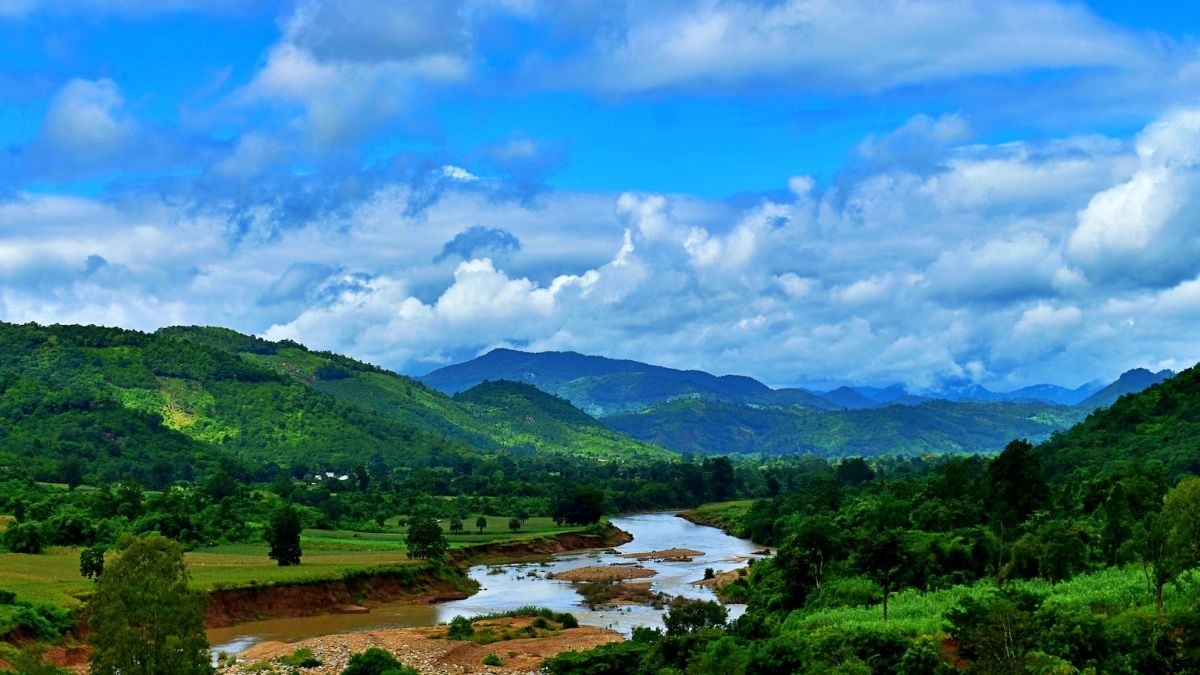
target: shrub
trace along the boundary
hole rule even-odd
[[[306,648],[298,648],[290,655],[283,656],[279,660],[282,664],[300,668],[314,668],[323,665],[321,661],[315,658],[311,650]]]
[[[346,668],[342,671],[341,675],[420,675],[416,669],[406,667],[399,663],[394,656],[385,650],[376,647],[372,647],[363,652],[352,655]]]
[[[447,635],[450,639],[459,640],[469,640],[474,634],[474,630],[471,620],[462,616],[455,616],[450,623]]]
[[[580,625],[577,619],[572,613],[563,612],[565,613],[560,613],[554,616],[554,620],[561,624],[564,629],[572,628],[576,628]]]
[[[489,653],[482,661],[483,665],[488,666],[502,666],[503,662],[500,657],[493,653]]]

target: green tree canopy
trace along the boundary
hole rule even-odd
[[[437,520],[430,516],[415,516],[409,520],[408,533],[406,539],[407,554],[409,558],[417,558],[430,560],[443,558],[448,548],[448,543]]]
[[[300,542],[301,525],[299,515],[293,506],[286,503],[275,512],[264,535],[270,546],[268,557],[277,561],[279,566],[299,565],[302,552]]]
[[[119,555],[98,579],[95,592],[86,607],[92,647],[91,672],[100,675],[187,675],[212,673],[204,624],[207,602],[203,593],[187,588],[189,579],[180,545],[156,534],[143,538],[126,538]]]

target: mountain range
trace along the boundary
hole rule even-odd
[[[1007,392],[994,392],[976,384],[948,386],[932,393],[912,394],[901,383],[886,387],[844,386],[825,391],[790,388],[773,389],[753,378],[734,375],[716,376],[703,371],[674,369],[633,361],[567,352],[546,352],[534,353],[500,348],[468,361],[441,368],[417,379],[450,395],[488,380],[522,381],[571,401],[586,412],[599,417],[642,409],[673,398],[689,396],[742,405],[797,405],[818,410],[875,408],[898,404],[915,405],[934,400],[977,402],[1039,402],[1093,409],[1110,405],[1122,394],[1140,391],[1175,374],[1168,369],[1155,373],[1141,367],[1128,371],[1111,383],[1093,381],[1072,389],[1052,384],[1038,384]]]
[[[152,487],[221,467],[245,471],[272,465],[298,475],[311,470],[346,470],[363,461],[415,468],[444,466],[498,453],[560,455],[626,462],[675,459],[677,453],[817,454],[824,456],[865,456],[890,453],[995,452],[1013,438],[1045,439],[1085,418],[1092,409],[1162,380],[1169,372],[1132,371],[1073,407],[1045,401],[928,400],[910,396],[900,388],[842,388],[827,392],[771,388],[749,377],[723,376],[568,353],[532,354],[505,349],[432,373],[421,381],[336,354],[312,350],[289,340],[274,342],[216,327],[172,327],[149,333],[114,328],[0,323],[0,465],[28,464],[42,480],[61,480],[81,471],[91,480],[112,482],[132,476]]]
[[[532,353],[500,348],[469,361],[441,368],[420,378],[426,385],[450,394],[493,380],[524,382],[564,399],[622,433],[683,453],[756,452],[771,454],[803,452],[831,456],[937,452],[991,452],[1013,438],[1044,439],[1084,418],[1092,410],[1110,405],[1123,394],[1140,391],[1174,375],[1171,371],[1130,370],[1112,383],[1091,382],[1073,389],[1046,384],[1000,393],[972,384],[947,389],[935,395],[912,395],[900,384],[883,388],[843,386],[826,392],[792,388],[774,389],[749,377],[672,369],[638,362],[564,352]]]

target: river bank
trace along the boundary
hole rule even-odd
[[[307,650],[321,665],[304,669],[305,675],[338,675],[347,664],[351,655],[373,648],[385,649],[405,665],[422,673],[536,673],[544,660],[565,651],[580,651],[623,639],[620,633],[602,628],[587,626],[558,630],[535,637],[519,637],[481,644],[472,641],[448,639],[446,626],[391,629],[323,636],[287,643],[274,641],[256,644],[240,654],[238,662],[218,669],[220,675],[247,675],[264,672],[265,667],[273,666],[300,650]],[[517,635],[532,633],[533,617],[514,617],[475,623],[476,629],[484,628]],[[500,665],[484,665],[489,656],[498,661]]]
[[[298,583],[281,583],[212,590],[209,595],[209,609],[205,627],[212,629],[231,626],[250,621],[366,611],[373,606],[388,604],[426,605],[467,598],[479,589],[479,584],[464,573],[469,565],[504,563],[543,559],[553,554],[625,544],[633,539],[631,534],[609,525],[603,536],[580,532],[568,532],[546,537],[492,543],[455,549],[450,552],[447,565],[403,566],[348,571],[342,574],[342,578]]]

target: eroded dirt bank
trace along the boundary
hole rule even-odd
[[[477,584],[454,568],[418,568],[413,570],[380,570],[353,575],[349,579],[216,590],[210,593],[206,627],[213,628],[229,626],[244,622],[273,618],[283,618],[352,611],[362,611],[361,607],[386,603],[428,604],[467,597],[477,589]]]
[[[572,532],[549,537],[476,546],[450,551],[450,569],[428,568],[368,571],[338,580],[214,590],[210,595],[206,626],[210,628],[225,627],[249,621],[307,616],[348,611],[363,611],[359,608],[387,603],[430,604],[467,597],[477,590],[477,584],[465,576],[465,568],[475,563],[515,561],[570,551],[619,545],[633,540],[630,533],[610,527],[605,537]]]

